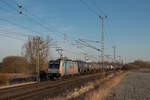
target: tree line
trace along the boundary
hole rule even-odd
[[[145,68],[149,69],[150,67],[150,62],[141,60],[135,60],[135,61],[124,65],[123,68],[126,69],[138,69]]]
[[[53,41],[48,37],[44,38],[37,36],[33,37],[29,37],[27,42],[23,45],[22,51],[21,55],[23,56],[8,56],[4,58],[0,64],[0,72],[15,73],[36,73],[37,60],[38,61],[39,61],[40,70],[42,71],[47,69],[48,58],[49,52],[49,46],[51,45],[51,41]]]

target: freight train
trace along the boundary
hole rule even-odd
[[[92,62],[87,62],[74,60],[58,59],[57,60],[53,60],[49,61],[48,66],[48,72],[47,70],[48,77],[49,79],[61,77],[66,76],[77,75],[90,73],[94,72],[98,72],[98,71],[102,70],[102,66],[100,64]],[[103,68],[107,70],[112,70],[114,67],[112,65],[108,66],[108,65]]]

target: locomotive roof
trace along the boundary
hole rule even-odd
[[[50,60],[49,62],[57,62],[58,61],[59,63],[60,60],[69,61],[75,62],[84,63],[95,64],[93,63],[98,64],[95,62],[88,62],[80,60],[76,60],[66,59],[58,59],[54,60]]]
[[[66,59],[57,59],[55,60],[51,60],[48,62],[58,61],[63,60],[68,61],[72,61],[74,60]]]

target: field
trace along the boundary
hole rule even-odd
[[[139,71],[134,71],[130,74],[125,77],[124,80],[122,80],[120,84],[110,93],[106,100],[150,100],[150,70],[141,70]]]
[[[0,87],[2,85],[6,85],[15,83],[19,82],[18,83],[20,82],[19,79],[25,79],[32,76],[31,74],[15,73],[0,73]],[[18,80],[17,81],[17,79],[18,79]],[[16,80],[16,81],[15,82],[15,80]]]

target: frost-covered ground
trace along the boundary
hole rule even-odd
[[[122,80],[120,84],[112,91],[106,100],[150,100],[150,70],[142,70],[138,71],[134,71],[130,73],[130,74],[126,76],[124,80]]]

